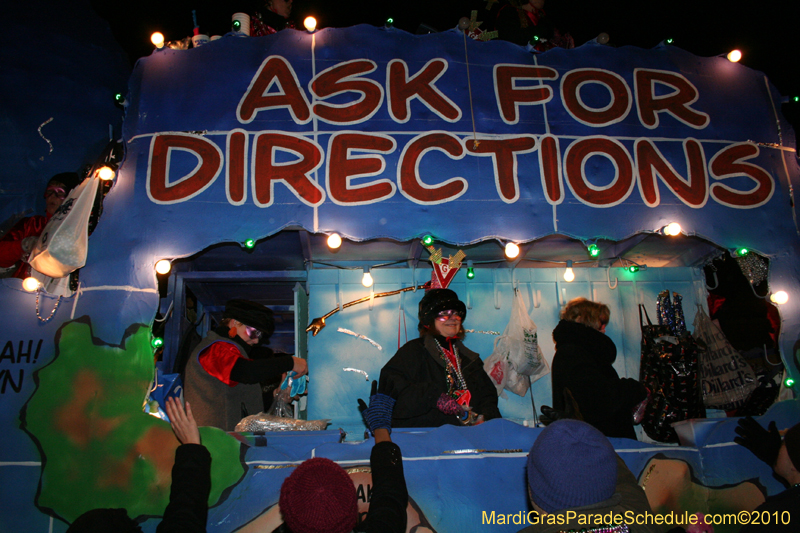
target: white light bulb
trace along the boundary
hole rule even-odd
[[[573,264],[571,260],[568,260],[567,263],[565,272],[563,277],[565,281],[570,282],[574,281],[575,277],[574,272],[572,268],[572,264]]]
[[[364,268],[364,273],[362,277],[362,281],[361,281],[363,286],[368,288],[372,286],[374,282],[374,281],[370,273],[368,268]]]
[[[742,52],[737,49],[733,50],[727,54],[727,59],[732,62],[737,62],[741,60],[742,56]]]
[[[505,247],[505,255],[510,259],[516,258],[520,252],[519,246],[512,242],[508,242]]]
[[[29,292],[33,292],[39,289],[41,285],[39,281],[33,277],[29,277],[24,279],[22,283],[23,289]]]
[[[104,166],[99,169],[97,173],[98,177],[102,180],[113,180],[115,176],[115,172],[112,168],[107,166]]]
[[[163,259],[156,263],[155,269],[158,274],[166,274],[170,272],[171,268],[171,264],[169,260]]]
[[[164,37],[162,33],[158,32],[154,32],[151,36],[151,41],[156,47],[160,49],[164,46]]]
[[[342,239],[337,233],[333,233],[329,235],[327,241],[327,245],[332,249],[338,249],[342,243]]]
[[[774,303],[779,305],[787,303],[789,298],[788,294],[784,291],[779,291],[774,293],[770,296],[770,300]]]
[[[682,229],[679,223],[674,222],[667,225],[664,229],[664,234],[670,236],[676,236],[681,234]]]
[[[316,28],[317,22],[315,18],[311,16],[309,16],[304,19],[304,26],[308,32],[314,32]]]

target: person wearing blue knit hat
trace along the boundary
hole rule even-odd
[[[621,533],[629,531],[624,518],[652,511],[643,490],[639,487],[634,476],[616,453],[609,440],[598,430],[585,422],[569,419],[554,421],[541,432],[531,448],[527,462],[527,474],[529,498],[535,512],[528,515],[530,525],[519,533],[547,533],[585,528],[588,532],[598,527],[604,531]],[[617,517],[621,523],[597,524],[597,516]],[[636,532],[657,532],[657,528],[653,525],[635,525]]]

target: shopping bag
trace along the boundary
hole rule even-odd
[[[503,337],[498,337],[495,341],[495,349],[489,357],[484,362],[484,369],[487,374],[494,385],[496,389],[498,396],[503,395],[503,390],[507,384],[509,368],[507,358],[507,351],[502,348],[497,349],[498,342],[502,341]]]
[[[85,265],[88,251],[88,231],[89,219],[98,190],[99,178],[88,178],[71,191],[45,227],[31,252],[29,262],[35,270],[53,278],[64,277]]]
[[[699,309],[695,317],[694,326],[694,336],[705,344],[707,349],[700,354],[699,369],[704,405],[709,408],[720,409],[728,411],[742,406],[758,386],[755,373],[742,355],[732,346],[723,333],[703,310]]]
[[[531,382],[535,381],[545,375],[550,371],[538,342],[537,327],[529,315],[520,290],[515,290],[510,321],[505,330],[503,336],[507,339],[508,355],[508,361],[512,369],[518,374],[531,377]]]

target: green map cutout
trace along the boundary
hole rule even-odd
[[[43,471],[37,504],[70,522],[86,511],[96,508],[125,508],[132,519],[142,515],[161,516],[168,503],[175,449],[179,444],[167,422],[142,412],[143,402],[154,373],[154,365],[149,328],[143,325],[129,328],[134,333],[126,337],[120,347],[107,345],[92,337],[90,322],[85,318],[65,324],[57,335],[56,356],[52,363],[37,372],[38,388],[27,405],[23,426],[38,443],[42,456]],[[202,427],[200,431],[202,442],[212,455],[210,505],[216,503],[223,492],[241,478],[245,468],[239,457],[240,443],[218,428]]]

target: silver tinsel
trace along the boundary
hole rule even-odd
[[[768,266],[766,261],[755,253],[751,252],[743,256],[739,256],[735,258],[742,272],[752,285],[757,285],[768,278]]]

